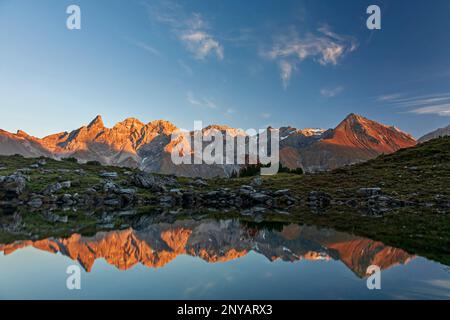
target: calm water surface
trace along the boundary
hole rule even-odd
[[[150,224],[137,230],[131,229],[98,233],[92,237],[75,234],[65,239],[53,238],[37,241],[19,241],[8,244],[0,244],[0,299],[226,299],[450,299],[450,272],[447,266],[408,253],[401,249],[387,246],[379,242],[327,229],[295,225],[271,226],[251,225],[234,220],[217,221],[213,220],[197,221],[190,220],[171,223]],[[366,284],[366,268],[373,264],[381,267],[381,290],[368,290]],[[71,265],[81,266],[81,290],[70,290],[66,289],[67,269]]]

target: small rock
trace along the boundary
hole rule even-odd
[[[256,177],[252,180],[251,185],[254,186],[261,186],[263,182],[262,178],[260,177]]]
[[[103,188],[104,192],[108,193],[109,192],[116,192],[118,189],[117,185],[110,181],[108,181],[104,184]]]
[[[331,199],[332,199],[331,195],[321,191],[311,191],[308,197],[308,206],[314,209],[321,209],[327,207],[331,204]]]
[[[22,194],[25,189],[27,182],[28,178],[20,173],[14,173],[13,175],[0,177],[0,189],[1,189],[7,192],[12,193],[17,196],[21,194]]]
[[[128,211],[123,211],[119,213],[119,216],[133,216],[137,214],[136,210],[126,210]]]
[[[71,188],[71,181],[65,181],[61,183],[61,187],[67,189],[67,188]]]
[[[95,194],[97,193],[97,190],[94,188],[87,188],[86,191],[87,194],[92,194],[90,195]]]
[[[52,223],[58,222],[61,223],[67,223],[68,221],[68,216],[61,216],[54,214],[50,212],[46,212],[44,215],[44,218],[48,221]]]
[[[113,179],[118,177],[118,176],[117,172],[102,172],[101,174],[100,172],[100,177],[107,178],[111,178]]]
[[[208,186],[208,184],[205,180],[201,179],[197,179],[193,181],[193,185],[200,187]]]
[[[239,188],[242,190],[248,190],[253,192],[256,190],[251,186],[247,185],[243,185]]]
[[[247,196],[255,192],[255,190],[252,186],[244,185],[240,187],[239,192],[239,193],[243,195],[247,195]]]
[[[28,203],[29,206],[35,208],[40,208],[43,204],[43,203],[42,199],[37,197],[38,198],[35,198],[31,199]]]
[[[134,195],[136,194],[136,190],[135,189],[127,188],[122,188],[117,190],[117,193],[121,194],[130,195]]]
[[[160,198],[160,203],[171,203],[173,200],[174,199],[170,196],[164,196]]]
[[[72,195],[68,194],[64,194],[61,199],[61,200],[65,205],[70,206],[74,204],[74,202],[72,198]]]
[[[139,172],[132,177],[132,182],[135,187],[141,188],[148,189],[155,192],[165,192],[168,186],[173,186],[177,185],[176,179],[171,177],[163,177],[150,174],[142,172]]]
[[[105,199],[103,203],[105,204],[103,205],[110,206],[119,206],[121,203],[120,199],[116,198],[108,198],[110,199]]]
[[[358,190],[358,194],[359,193],[366,196],[371,196],[380,195],[381,193],[381,188],[377,187],[372,187],[374,188],[361,188]]]
[[[282,190],[278,190],[274,192],[274,196],[279,196],[288,195],[290,191],[290,189],[280,189]]]
[[[183,194],[180,189],[173,188],[175,189],[172,189],[169,191],[172,195],[177,196],[182,196]]]
[[[271,197],[267,195],[260,193],[254,193],[250,195],[250,197],[254,202],[259,203],[265,203],[266,201],[271,199]]]
[[[50,185],[45,189],[44,194],[50,194],[55,193],[59,191],[63,188],[61,184],[58,182],[55,183]]]
[[[85,175],[85,171],[82,169],[77,169],[73,171],[75,172],[74,173],[78,174],[79,175],[84,176]]]

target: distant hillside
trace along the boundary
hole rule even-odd
[[[441,128],[427,134],[422,137],[417,141],[420,143],[422,143],[430,140],[433,139],[450,135],[450,125],[446,126],[448,127]]]

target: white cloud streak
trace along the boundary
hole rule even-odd
[[[276,38],[270,50],[263,52],[263,56],[269,59],[278,61],[280,69],[283,86],[287,87],[291,78],[292,73],[295,69],[296,64],[301,62],[307,59],[311,59],[324,66],[329,65],[337,65],[342,58],[347,54],[356,50],[357,46],[357,42],[353,37],[336,34],[326,25],[319,28],[315,34],[310,33],[303,37],[300,37],[295,30],[291,31],[289,35],[280,36]]]
[[[430,106],[418,108],[411,111],[412,113],[421,114],[433,114],[441,116],[450,116],[450,103],[446,104],[445,104]]]
[[[391,93],[393,94],[388,94],[380,96],[377,99],[377,101],[383,102],[386,101],[392,101],[396,99],[400,99],[403,95],[402,93]]]
[[[179,65],[181,69],[183,69],[185,73],[189,76],[193,76],[193,72],[192,68],[183,61],[182,60],[178,60],[178,65]]]
[[[381,102],[385,102],[395,107],[400,107],[410,109],[406,112],[422,115],[426,114],[442,116],[450,116],[450,92],[446,93],[432,94],[417,96],[409,96],[404,95],[396,94],[387,95],[379,97],[377,100]]]
[[[218,59],[221,60],[224,58],[224,51],[223,47],[211,34],[206,31],[208,29],[206,23],[200,14],[194,13],[191,18],[187,21],[185,30],[181,32],[180,38],[185,44],[189,51],[193,53],[196,58],[200,59],[204,59],[211,53],[215,53]]]
[[[196,98],[194,95],[190,90],[187,94],[186,98],[187,102],[194,106],[200,107],[204,107],[212,109],[216,109],[217,107],[216,103],[210,99],[206,98]]]
[[[147,44],[142,42],[135,42],[134,44],[138,47],[156,56],[160,57],[162,56],[160,52],[158,50]]]
[[[224,47],[211,32],[211,29],[200,13],[186,13],[181,5],[169,1],[165,1],[160,4],[162,5],[145,4],[151,19],[168,26],[175,35],[184,45],[189,52],[191,52],[196,59],[203,60],[209,56],[215,54],[218,60],[224,60]]]
[[[320,90],[321,95],[327,98],[331,98],[336,96],[340,94],[344,89],[342,86],[337,86],[339,87],[331,88],[324,88]]]
[[[279,63],[280,73],[281,71],[280,76],[282,81],[283,87],[286,90],[289,84],[289,82],[293,72],[296,68],[294,64],[290,62],[285,60],[281,60]]]

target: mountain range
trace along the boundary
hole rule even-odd
[[[286,225],[281,230],[260,229],[243,224],[235,220],[227,220],[217,221],[213,220],[201,221],[186,220],[177,221],[172,224],[164,223],[152,224],[138,230],[128,229],[118,231],[100,232],[90,238],[75,234],[65,239],[51,238],[35,241],[27,240],[6,244],[0,244],[0,251],[6,255],[23,248],[31,246],[38,249],[55,253],[60,253],[77,261],[89,272],[97,259],[104,259],[110,264],[121,270],[127,270],[139,263],[152,268],[163,267],[180,255],[188,255],[200,258],[209,263],[225,262],[243,257],[252,251],[264,256],[270,261],[282,260],[292,262],[302,260],[340,260],[359,277],[365,277],[367,267],[373,264],[377,265],[383,270],[399,264],[405,264],[415,257],[402,250],[387,246],[379,242],[328,229],[320,229],[310,226],[302,226],[294,224]]]
[[[105,127],[101,116],[98,116],[87,125],[72,131],[53,134],[42,138],[33,137],[20,130],[15,134],[0,129],[0,155],[20,154],[26,157],[49,157],[57,159],[75,157],[81,162],[98,160],[101,164],[138,168],[144,171],[195,177],[229,176],[235,171],[239,171],[240,165],[223,165],[189,164],[175,165],[171,159],[171,150],[180,144],[188,147],[183,149],[192,152],[186,138],[171,141],[171,134],[180,131],[174,124],[164,120],[156,120],[146,124],[134,118],[128,118],[110,128]],[[283,165],[290,168],[302,168],[308,172],[328,170],[371,159],[383,153],[388,154],[403,148],[414,146],[417,142],[412,136],[394,127],[384,125],[355,114],[350,114],[333,129],[299,129],[291,127],[280,127],[280,160]],[[235,138],[246,134],[244,131],[226,126],[212,125],[202,129],[203,136],[213,129],[226,132]]]

